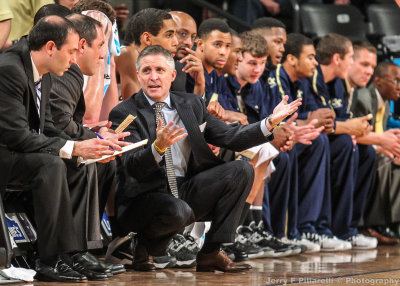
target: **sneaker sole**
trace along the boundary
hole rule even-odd
[[[264,254],[265,254],[262,250],[261,252],[250,254],[251,253],[247,253],[249,259],[252,259],[265,257]]]
[[[195,260],[179,261],[179,259],[176,263],[175,267],[178,268],[191,268],[196,266],[196,260],[194,259]]]
[[[161,263],[157,263],[153,261],[154,266],[158,269],[162,269],[175,267],[176,263],[172,262]]]
[[[322,248],[322,246],[320,251],[323,252],[329,252],[342,251],[347,250],[349,249],[339,248]]]
[[[352,246],[352,249],[359,250],[364,250],[375,249],[378,247],[376,246]]]
[[[303,253],[317,253],[321,251],[321,249],[319,248],[317,249],[308,249]]]

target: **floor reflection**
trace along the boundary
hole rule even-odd
[[[144,285],[216,285],[220,286],[231,285],[279,285],[304,282],[308,285],[313,284],[315,279],[326,279],[324,284],[331,284],[329,279],[335,279],[334,285],[341,285],[340,283],[336,283],[340,277],[371,277],[371,275],[378,275],[384,273],[384,277],[400,277],[400,246],[388,246],[384,247],[380,246],[378,249],[370,250],[356,250],[333,253],[304,254],[295,256],[278,259],[258,259],[247,261],[253,266],[253,270],[248,273],[229,274],[220,272],[212,273],[196,273],[194,269],[168,269],[161,271],[147,273],[137,272],[130,270],[126,273],[114,276],[107,281],[101,282],[80,283],[80,285],[113,286]],[[54,283],[33,283],[36,285],[54,285]],[[26,284],[12,284],[15,285],[27,285]]]

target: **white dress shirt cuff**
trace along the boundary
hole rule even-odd
[[[273,133],[267,129],[269,128],[266,127],[266,118],[264,119],[260,122],[260,127],[262,132],[265,137],[267,137]]]
[[[74,141],[68,140],[64,146],[60,149],[59,153],[59,157],[65,159],[70,159],[72,158],[72,154],[74,147]]]
[[[156,150],[154,146],[154,142],[151,146],[152,151],[154,158],[157,163],[160,163],[161,162],[164,155],[160,155]]]

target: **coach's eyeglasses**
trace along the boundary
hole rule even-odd
[[[189,38],[190,37],[192,42],[195,42],[196,38],[197,40],[197,35],[194,34],[190,36],[188,32],[184,31],[177,31],[176,33],[178,37],[179,37],[183,40],[185,40]]]
[[[394,85],[399,86],[400,86],[400,79],[392,79],[384,78],[383,76],[383,79],[393,83]]]

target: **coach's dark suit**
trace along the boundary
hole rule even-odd
[[[209,114],[202,99],[198,95],[183,93],[170,93],[172,107],[175,108],[187,131],[191,152],[185,178],[178,178],[179,194],[180,199],[176,199],[169,193],[165,169],[163,162],[157,163],[152,152],[151,146],[156,138],[156,129],[155,112],[141,91],[114,108],[110,114],[110,119],[115,127],[125,119],[128,113],[138,117],[127,129],[132,135],[125,140],[136,142],[145,139],[149,140],[147,145],[125,154],[118,160],[117,177],[117,195],[118,219],[126,231],[137,231],[139,235],[139,242],[145,244],[151,253],[155,255],[162,252],[171,237],[182,228],[194,221],[212,220],[212,225],[207,237],[208,241],[221,242],[229,242],[233,240],[239,217],[253,182],[253,169],[247,162],[237,161],[226,163],[214,156],[207,143],[237,151],[261,144],[272,138],[265,138],[260,128],[260,122],[247,126],[231,127]],[[205,126],[203,132],[199,129],[201,125]]]
[[[369,194],[368,195],[366,209],[364,216],[364,226],[382,226],[400,222],[400,194],[399,190],[400,184],[400,167],[392,163],[385,156],[377,154],[376,169],[373,177]],[[375,132],[375,124],[378,111],[378,99],[375,86],[372,84],[367,88],[363,88],[359,93],[355,104],[352,109],[355,116],[364,116],[371,113],[373,116],[371,124]],[[389,102],[385,100],[385,111],[383,117],[383,130],[386,131],[390,110]]]
[[[80,139],[82,140],[96,138],[96,134],[91,130],[83,125],[83,119],[86,109],[83,90],[84,80],[83,74],[77,64],[72,66],[60,77],[53,74],[46,74],[51,78],[52,84],[50,94],[50,102],[52,117],[56,128],[62,130],[72,138]],[[116,166],[115,161],[111,161],[108,163],[96,163],[97,175],[94,179],[98,182],[98,196],[99,204],[98,208],[100,217],[101,217],[105,207],[109,192],[111,188],[114,178]]]
[[[38,247],[41,258],[48,257],[65,252],[80,250],[85,247],[86,234],[80,224],[85,222],[76,210],[86,207],[78,204],[80,200],[86,197],[85,191],[87,168],[76,168],[76,160],[64,160],[59,157],[59,151],[71,137],[54,127],[48,102],[50,83],[49,78],[43,78],[42,83],[40,118],[36,105],[37,95],[33,78],[33,70],[26,38],[22,38],[14,48],[0,55],[0,185],[3,189],[7,183],[17,183],[30,184],[33,191],[33,202],[38,235]],[[76,207],[74,213],[72,213],[72,206]],[[70,182],[74,187],[69,189]]]

